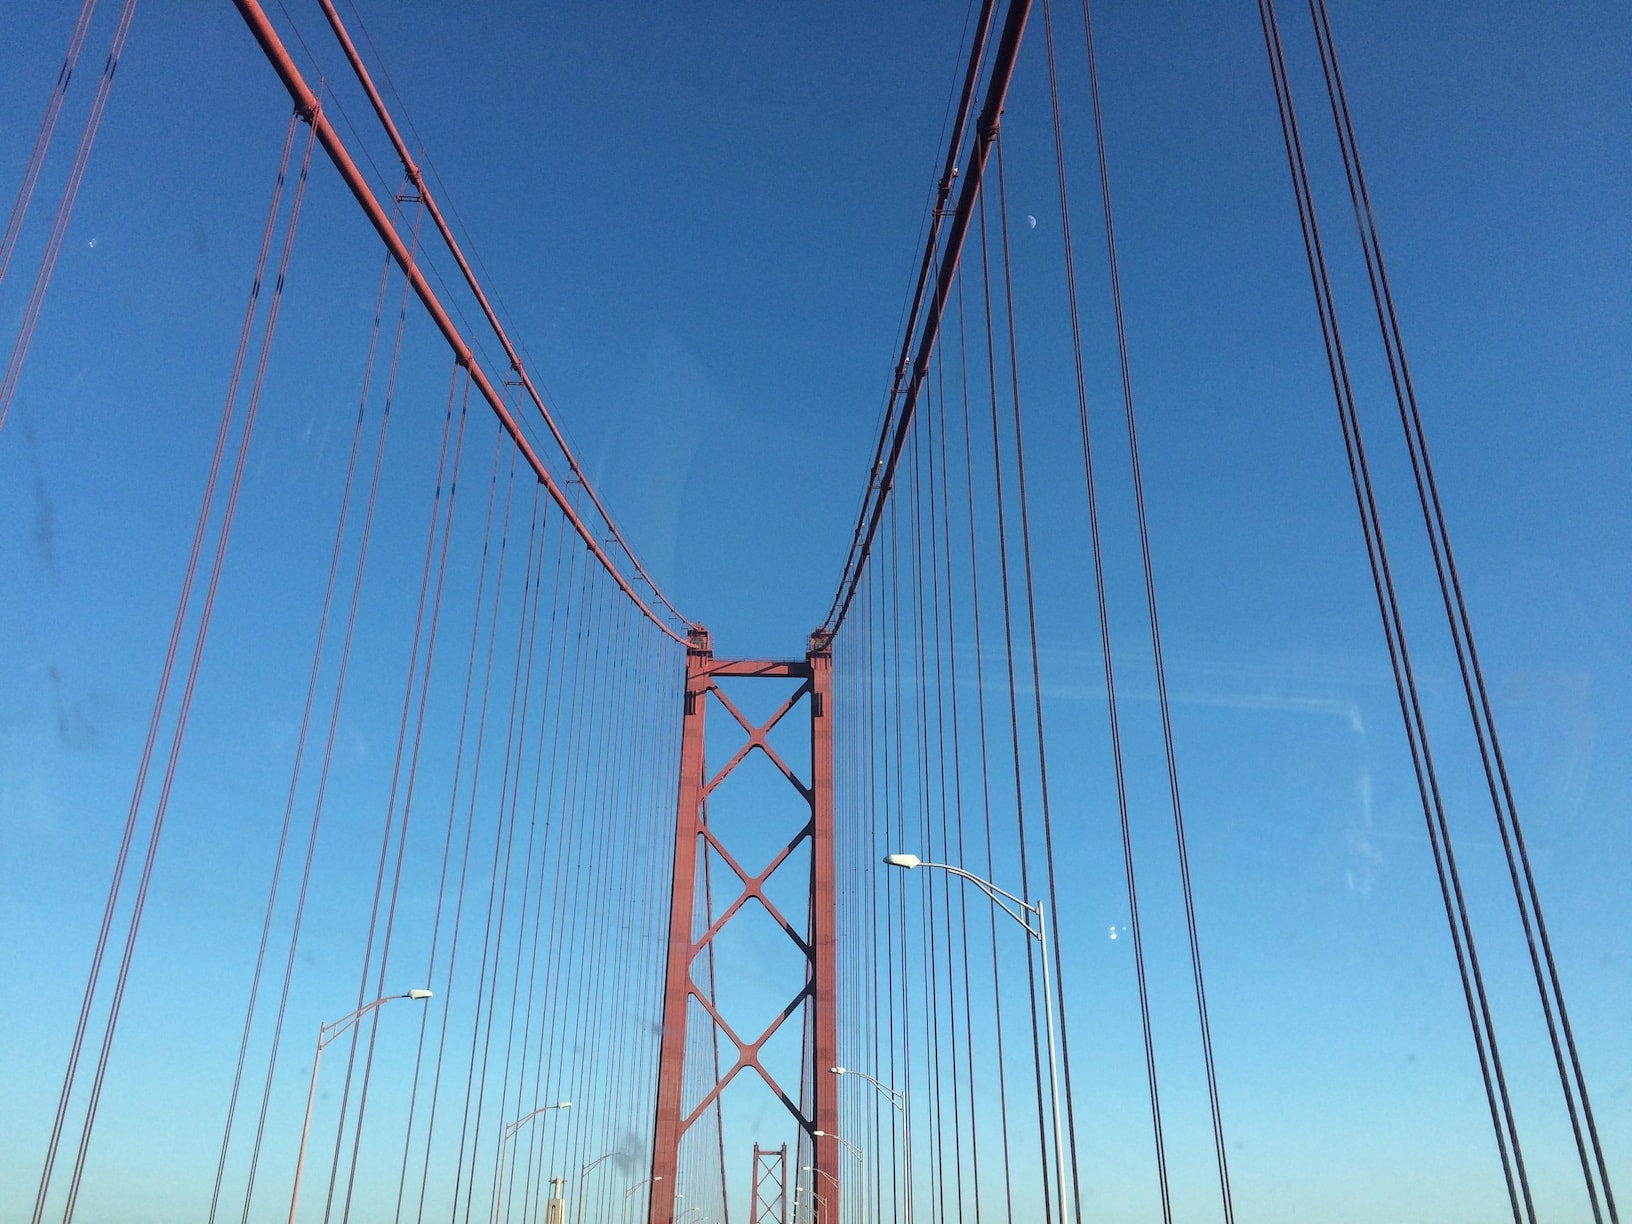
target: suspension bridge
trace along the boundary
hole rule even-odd
[[[775,633],[779,651],[733,641],[679,598],[675,554],[653,562],[641,533],[673,505],[617,482],[617,447],[587,460],[512,302],[530,287],[484,263],[483,209],[409,118],[423,104],[389,34],[408,11],[239,0],[185,13],[86,0],[44,8],[4,44],[0,425],[0,939],[0,1216],[7,1220],[543,1220],[545,1224],[1370,1219],[1615,1221],[1632,1154],[1625,761],[1593,744],[1625,742],[1625,671],[1624,548],[1592,541],[1573,558],[1608,578],[1585,686],[1514,698],[1527,665],[1499,601],[1556,579],[1497,578],[1481,532],[1468,560],[1452,527],[1479,518],[1444,374],[1411,364],[1427,291],[1387,240],[1400,176],[1369,180],[1368,101],[1339,50],[1380,36],[1327,0],[1258,0],[1197,18],[1255,99],[1203,161],[1275,171],[1256,242],[1276,242],[1285,318],[1241,281],[1209,323],[1230,346],[1255,327],[1297,340],[1276,420],[1265,387],[1226,399],[1208,369],[1146,379],[1152,319],[1183,369],[1205,275],[1149,292],[1150,224],[1121,206],[1128,88],[1172,50],[1119,6],[990,0],[916,17],[946,89],[922,213],[864,360],[876,413],[848,439],[844,529],[818,539],[786,504],[818,461],[780,451],[753,474],[707,463],[709,482],[750,481],[767,503],[733,513],[818,577],[824,600]],[[1302,632],[1277,600],[1295,587],[1335,656],[1266,655],[1248,673],[1205,662],[1229,633],[1276,641]],[[1608,246],[1604,404],[1626,389],[1625,196]],[[719,607],[781,607],[773,564],[748,559]],[[702,466],[713,452],[706,415],[674,407],[658,432]],[[652,183],[649,223],[678,226],[666,183]],[[1186,483],[1200,534],[1186,545],[1172,501]],[[1624,78],[1604,130],[1627,123]]]

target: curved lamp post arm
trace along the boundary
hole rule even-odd
[[[629,1188],[625,1193],[625,1201],[637,1190],[646,1185],[655,1181],[662,1181],[662,1176],[644,1179]]]
[[[839,1076],[853,1074],[871,1084],[894,1105],[901,1115],[902,1137],[904,1152],[903,1162],[905,1199],[903,1217],[904,1224],[912,1224],[914,1200],[911,1157],[912,1149],[911,1118],[905,1089],[896,1090],[864,1072],[854,1071],[842,1066],[829,1067],[830,1073]],[[914,856],[910,856],[915,865],[918,861]]]
[[[321,1024],[315,1051],[308,1098],[296,1163],[289,1213],[289,1224],[295,1224],[304,1160],[315,1100],[318,1075],[322,1053],[328,1045],[353,1026],[365,1015],[388,1002],[400,999],[426,1001],[433,997],[432,990],[417,988],[402,993],[384,996],[374,1000],[333,1022]]]
[[[826,1218],[828,1214],[828,1206],[826,1198],[813,1188],[808,1191],[810,1196],[816,1200],[817,1205],[820,1210],[822,1218]],[[794,1192],[797,1197],[804,1189],[804,1187],[796,1186]]]
[[[1042,939],[1041,905],[1032,905],[994,884],[955,865],[923,861],[911,854],[889,854],[883,861],[888,865],[910,870],[918,867],[935,868],[956,876],[972,884],[984,893],[998,908],[1020,924],[1033,938]],[[1038,915],[1039,925],[1034,929],[1029,920],[1029,915]]]
[[[1021,924],[1030,936],[1038,941],[1041,958],[1041,972],[1052,1103],[1056,1173],[1062,1224],[1071,1224],[1071,1215],[1067,1199],[1065,1169],[1065,1147],[1055,1039],[1054,1012],[1046,913],[1042,900],[1030,905],[992,883],[952,865],[923,862],[916,854],[892,853],[885,856],[884,862],[888,865],[909,870],[921,866],[938,868],[967,880],[987,895],[993,904]],[[1035,929],[1023,914],[1036,917]],[[1010,903],[1019,908],[1019,913],[1010,908]]]
[[[524,1125],[541,1115],[551,1110],[571,1108],[572,1101],[563,1101],[540,1107],[508,1124],[505,1129],[504,1135],[506,1139],[513,1137]]]
[[[562,1101],[540,1107],[506,1125],[503,1130],[495,1174],[496,1186],[494,1197],[493,1219],[495,1224],[499,1221],[505,1186],[506,1157],[510,1142],[525,1125],[549,1111],[554,1110],[571,1108],[572,1101]]]
[[[581,1167],[579,1179],[577,1217],[579,1224],[583,1221],[585,1199],[584,1190],[584,1185],[588,1175],[595,1167],[607,1160],[619,1156],[628,1156],[624,1152],[616,1150],[606,1153],[592,1160]]]
[[[817,1130],[812,1133],[819,1137],[826,1137],[831,1138],[849,1151],[860,1162],[865,1166],[865,1154],[859,1146],[840,1135],[822,1130]]]
[[[611,1151],[596,1158],[582,1166],[580,1172],[580,1180],[582,1181],[592,1169],[604,1161],[617,1156],[624,1156],[628,1154],[620,1151]]]
[[[801,1169],[826,1178],[837,1187],[842,1188],[838,1178],[824,1170],[816,1168],[813,1166],[802,1166]]]
[[[904,1112],[906,1108],[906,1097],[904,1091],[892,1088],[866,1073],[841,1066],[830,1068],[830,1073],[837,1075],[853,1075],[871,1084],[881,1093],[886,1096],[895,1107]]]
[[[427,1000],[433,997],[433,992],[427,989],[416,989],[401,993],[383,996],[372,1001],[335,1021],[321,1024],[317,1048],[319,1053],[341,1035],[356,1024],[365,1015],[388,1002],[400,999]]]

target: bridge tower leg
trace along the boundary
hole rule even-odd
[[[813,1224],[839,1224],[840,1196],[832,1191],[838,1175],[836,1078],[827,1072],[836,1062],[835,878],[831,658],[828,640],[815,635],[803,660],[728,660],[715,658],[707,631],[694,631],[688,649],[674,853],[674,865],[648,1224],[673,1224],[680,1144],[690,1126],[716,1102],[723,1088],[742,1071],[755,1072],[786,1105],[800,1133],[796,1153],[810,1152],[814,1181],[823,1182],[827,1216]],[[762,1034],[737,1034],[724,1022],[708,992],[700,988],[694,966],[731,915],[750,899],[759,902],[789,936],[792,949],[806,962],[802,988]],[[754,750],[763,752],[810,807],[809,820],[763,870],[740,864],[707,821],[705,806],[710,793]],[[687,1029],[693,999],[735,1050],[731,1063],[694,1103],[685,1100]],[[800,681],[789,697],[763,726],[749,722],[716,683],[725,678]],[[787,1091],[759,1061],[759,1050],[778,1029],[803,1011],[806,1034],[799,1084]],[[782,914],[763,889],[767,878],[807,839],[811,845],[807,913]],[[800,710],[810,719],[811,777],[803,781],[782,761],[766,738],[769,731]],[[715,916],[697,913],[701,864],[711,850],[740,880],[741,894]],[[712,778],[706,775],[704,735],[709,706],[718,706],[746,736],[746,742]],[[701,1079],[695,1066],[690,1082]]]

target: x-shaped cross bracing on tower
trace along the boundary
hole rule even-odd
[[[815,1073],[836,1061],[831,699],[831,659],[825,637],[813,637],[807,658],[795,661],[715,659],[706,632],[693,632],[688,654],[663,1033],[652,1169],[653,1184],[674,1185],[681,1139],[739,1073],[751,1067],[789,1110],[817,1169],[835,1174],[837,1113],[831,1078]],[[746,1040],[724,1019],[713,990],[700,988],[692,968],[714,945],[722,930],[751,901],[757,901],[797,949],[804,963],[803,983],[757,1037]],[[809,815],[757,874],[743,867],[741,853],[730,850],[719,826],[708,821],[708,799],[758,749],[808,808]],[[736,1051],[730,1067],[710,1073],[713,1079],[691,1109],[684,1106],[688,1014],[693,998]],[[762,1047],[807,1003],[798,1088],[789,1093],[761,1060]],[[806,929],[794,923],[766,891],[766,883],[807,842],[810,852]],[[752,722],[718,684],[723,679],[801,681],[765,722]],[[713,702],[723,707],[747,738],[712,777],[706,771],[704,747],[705,713]],[[810,714],[810,780],[807,785],[770,741],[770,734],[802,707]],[[706,851],[712,850],[737,878],[741,893],[714,917]],[[673,1217],[672,1195],[652,1194],[649,1224],[669,1224]],[[708,910],[706,929],[694,936],[700,883]],[[695,1086],[699,1077],[694,1066],[689,1082]]]

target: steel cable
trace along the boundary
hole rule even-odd
[[[62,64],[57,76],[3,235],[0,239],[0,284],[2,284],[45,160],[69,85],[87,36],[97,0],[83,0]]]
[[[1129,454],[1159,710],[1191,962],[1224,1220],[1233,1224],[1233,1203],[1229,1180],[1227,1151],[1206,996],[1202,959],[1177,768],[1177,759],[1167,685],[1136,425],[1106,151],[1090,2],[1082,0],[1082,6],[1094,127],[1125,419],[1129,437]],[[1070,1079],[1067,1075],[1067,1097],[1070,1101]]]
[[[456,376],[464,373],[459,424],[440,542],[436,597],[433,608],[433,626],[439,619],[462,456],[470,393],[469,373],[455,363]],[[414,1069],[411,1081],[394,1220],[400,1222],[406,1189],[408,1169],[421,1083],[426,1035],[430,1024],[431,1008],[422,1010],[416,1043]],[[430,931],[424,981],[429,984],[435,981],[448,874],[454,835],[453,808],[450,804],[439,865],[437,895]],[[442,1008],[445,1022],[447,1001],[444,997]],[[429,667],[424,684],[428,685]]]
[[[1259,8],[1317,308],[1367,552],[1417,784],[1464,993],[1513,1216],[1517,1224],[1527,1216],[1534,1224],[1535,1213],[1490,1011],[1432,757],[1381,528],[1320,235],[1272,0],[1260,0]]]
[[[208,1219],[213,1224],[219,1205],[240,1088],[244,1072],[287,847],[292,825],[306,744],[319,683],[323,651],[344,544],[353,483],[362,442],[367,394],[389,282],[390,262],[384,262],[362,381],[363,385],[339,505],[335,535],[301,719],[293,751],[290,780],[271,876],[233,1080],[229,1094]],[[293,960],[290,956],[268,1057],[268,1076],[262,1095],[243,1208],[246,1215],[252,1191],[270,1092],[270,1086],[280,1042]],[[291,935],[291,951],[297,938],[304,906],[297,904]],[[317,822],[315,818],[307,852],[309,856]]]
[[[504,452],[504,432],[495,432],[493,459],[483,528],[475,594],[472,607],[470,637],[448,803],[447,838],[451,838],[457,815],[477,657],[480,644],[493,513],[497,498],[498,478]],[[416,1220],[422,1223],[429,1180],[431,1154],[441,1090],[442,1074],[451,1012],[447,1000],[452,991],[456,971],[474,825],[474,798],[465,818],[458,882],[453,913],[437,1043],[437,1052],[431,1087],[431,1102],[426,1124],[425,1155],[422,1163]],[[439,923],[447,885],[445,875],[439,885],[437,912]],[[476,769],[472,769],[472,788],[474,793]]]
[[[106,1021],[64,1209],[65,1222],[72,1218],[160,840],[241,488],[309,169],[313,143],[309,136],[287,220],[278,271],[270,301],[233,470],[215,540],[215,545],[160,791],[149,832],[141,875],[128,921],[125,944]],[[267,247],[273,232],[296,125],[292,119],[287,135],[265,236],[209,478],[141,762],[72,1050],[34,1208],[34,1224],[41,1219],[92,1000],[100,978],[101,964],[127,862],[183,624],[187,612],[198,558],[211,514],[220,462],[231,424],[242,365],[254,319]]]
[[[4,377],[0,381],[0,430],[4,427],[39,316],[103,115],[115,72],[119,64],[136,8],[136,0],[125,0],[84,129],[46,248],[43,254]],[[21,216],[14,204],[12,224],[20,226]],[[25,181],[25,188],[32,192],[32,181]],[[60,107],[60,99],[53,100]]]
[[[1607,1169],[1544,918],[1541,903],[1507,771],[1436,482],[1364,173],[1324,0],[1311,0],[1310,9],[1328,94],[1397,405],[1412,464],[1415,483],[1481,760],[1497,823],[1589,1199],[1595,1220],[1601,1220],[1594,1164],[1612,1222],[1618,1219]],[[1591,1159],[1581,1130],[1584,1117],[1592,1149]],[[1560,1028],[1568,1049],[1569,1069],[1560,1042]],[[1571,1075],[1580,1098],[1579,1112],[1571,1088]]]

